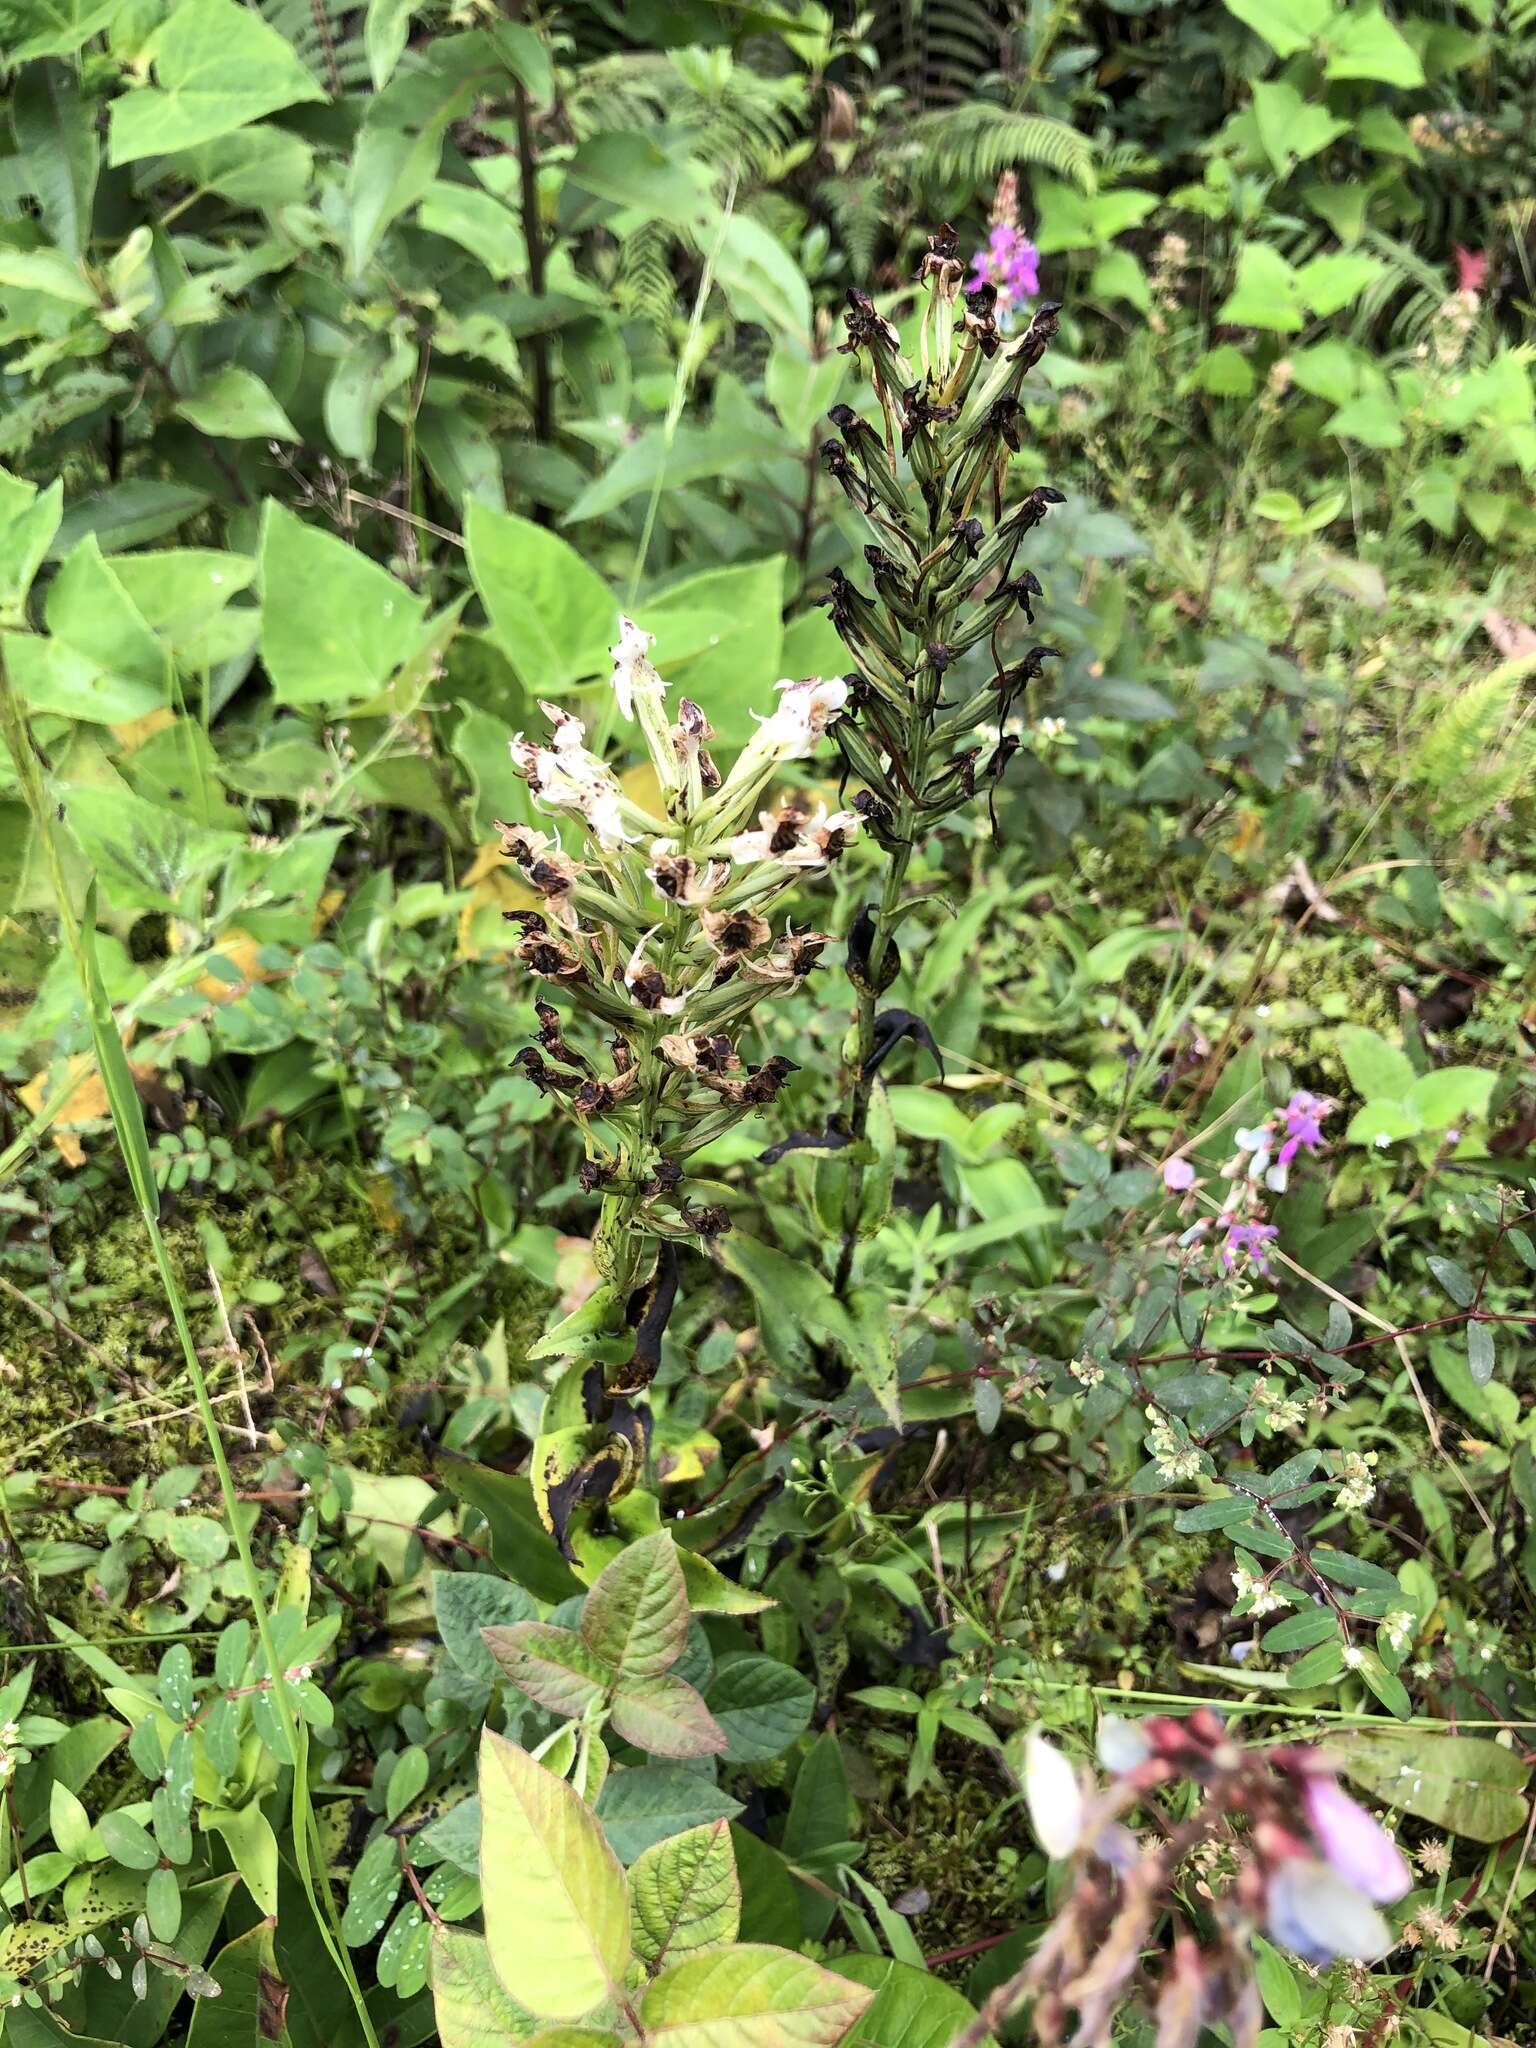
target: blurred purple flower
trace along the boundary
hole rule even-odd
[[[1271,1939],[1306,1962],[1320,1967],[1338,1958],[1375,1962],[1393,1946],[1392,1931],[1374,1905],[1328,1863],[1307,1857],[1288,1858],[1269,1880],[1267,1922]]]
[[[1290,1098],[1283,1112],[1286,1135],[1277,1157],[1282,1165],[1288,1165],[1300,1149],[1312,1152],[1319,1150],[1324,1142],[1320,1123],[1333,1107],[1327,1100],[1303,1091],[1296,1091]]]
[[[1308,1774],[1303,1783],[1302,1798],[1309,1825],[1330,1866],[1344,1879],[1376,1904],[1390,1904],[1403,1897],[1412,1883],[1411,1872],[1395,1843],[1375,1818],[1349,1796],[1329,1774]]]
[[[1265,1223],[1249,1223],[1233,1221],[1226,1225],[1226,1232],[1221,1251],[1222,1266],[1229,1273],[1235,1270],[1239,1257],[1246,1254],[1258,1272],[1268,1275],[1270,1271],[1266,1249],[1266,1244],[1279,1236],[1278,1226]]]
[[[989,282],[998,289],[998,314],[1007,315],[1039,291],[1038,250],[1016,225],[996,221],[990,230],[986,247],[977,251],[972,260],[970,287]]]
[[[1162,1169],[1162,1176],[1165,1187],[1171,1192],[1184,1192],[1194,1184],[1196,1173],[1193,1164],[1186,1158],[1177,1157],[1167,1160]]]

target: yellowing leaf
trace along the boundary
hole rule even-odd
[[[522,909],[542,908],[543,898],[519,879],[500,849],[499,843],[494,842],[480,848],[471,866],[462,878],[462,886],[471,892],[460,910],[457,929],[456,956],[463,961],[481,958],[484,949],[476,935],[476,926],[482,912],[493,908],[499,915]]]
[[[636,1953],[652,1972],[686,1957],[734,1941],[739,1925],[741,1890],[727,1821],[721,1819],[673,1836],[642,1852],[628,1871]]]
[[[140,717],[115,725],[111,728],[113,735],[126,753],[133,753],[157,733],[175,723],[175,715],[169,707],[161,706]]]
[[[540,2017],[575,2020],[611,1998],[622,1983],[630,1955],[630,1911],[622,1870],[598,1822],[569,1783],[553,1775],[514,1743],[486,1729],[480,1747],[480,1791],[483,1814],[481,1877],[487,1944],[493,1967],[510,1997]]]
[[[53,1069],[43,1069],[18,1091],[19,1101],[34,1115],[39,1114],[62,1085],[70,1090],[51,1121],[52,1141],[66,1164],[75,1169],[84,1163],[85,1150],[74,1132],[83,1126],[109,1118],[110,1112],[105,1086],[93,1056],[85,1052],[70,1057],[61,1081],[56,1080]],[[152,1061],[130,1062],[130,1071],[136,1084],[146,1080],[157,1071]]]
[[[872,1994],[799,1955],[767,1945],[744,1944],[687,1958],[654,1980],[639,2009],[646,2038],[658,2048],[831,2048],[864,2012]]]

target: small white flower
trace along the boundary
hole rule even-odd
[[[1032,1828],[1042,1849],[1053,1859],[1065,1858],[1075,1851],[1082,1837],[1084,1806],[1082,1791],[1075,1769],[1067,1758],[1036,1731],[1031,1731],[1025,1741],[1025,1794]]]
[[[782,694],[779,706],[764,723],[763,735],[780,759],[794,759],[809,754],[834,719],[840,714],[848,696],[848,684],[841,678],[784,679],[776,686]]]
[[[621,711],[626,718],[633,718],[636,694],[649,694],[659,701],[665,695],[665,686],[648,657],[648,651],[655,643],[655,635],[644,631],[628,618],[620,616],[620,641],[609,650],[615,664],[612,683]]]

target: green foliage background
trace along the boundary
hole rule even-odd
[[[1018,1735],[1042,1720],[1084,1755],[1102,1705],[1223,1703],[1244,1735],[1332,1733],[1357,1788],[1392,1806],[1418,1862],[1411,1941],[1377,1969],[1309,1974],[1259,1943],[1267,2048],[1388,2039],[1494,2048],[1536,2027],[1527,1906],[1536,1542],[1530,1355],[1536,613],[1531,120],[1536,18],[1527,0],[1114,0],[413,7],[408,0],[9,0],[0,9],[0,638],[7,746],[0,772],[0,1716],[2,2041],[484,2043],[633,2015],[553,2004],[503,1957],[528,1900],[482,1898],[475,1757],[502,1758],[531,1860],[564,1828],[614,1923],[563,1930],[635,1989],[640,2030],[782,2040],[785,2008],[823,2012],[802,2038],[940,2048],[1039,1939],[1061,1894],[1017,1801]],[[819,460],[831,406],[860,400],[840,321],[847,289],[868,290],[918,352],[917,264],[940,221],[978,250],[1007,176],[1062,329],[1029,385],[1006,493],[1065,493],[1020,557],[1045,587],[1032,635],[1061,651],[1020,713],[1019,749],[987,802],[915,848],[891,996],[929,1026],[946,1070],[905,1041],[875,1091],[855,1314],[833,1297],[847,1168],[825,1150],[761,1155],[839,1112],[850,1062],[842,943],[881,875],[867,841],[806,887],[795,915],[839,942],[761,1036],[800,1071],[703,1161],[731,1234],[687,1247],[639,1480],[562,1555],[539,1518],[533,1447],[591,1427],[556,1328],[595,1283],[578,1138],[511,1061],[538,1029],[506,916],[535,902],[497,850],[497,821],[537,821],[506,748],[552,701],[622,745],[607,678],[621,610],[656,635],[655,663],[738,752],[784,677],[841,674],[848,657],[821,608],[834,569],[867,581],[864,527]],[[1326,1146],[1275,1203],[1285,1263],[1232,1277],[1190,1258],[1158,1167],[1177,1152],[1217,1187],[1236,1132],[1303,1087],[1332,1099]],[[672,1551],[670,1657],[640,1670],[601,1635],[596,1581]],[[1253,1626],[1232,1574],[1275,1568],[1293,1612]],[[808,793],[836,804],[831,756],[804,765]],[[1134,2003],[1113,2024],[1125,2048],[1154,2038]]]

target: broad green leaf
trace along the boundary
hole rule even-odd
[[[742,1894],[728,1824],[724,1819],[690,1830],[654,1845],[635,1860],[628,1874],[635,1954],[653,1975],[664,1965],[737,1939]]]
[[[306,524],[275,501],[268,501],[263,514],[259,557],[262,591],[275,599],[263,607],[261,654],[276,695],[285,704],[344,704],[377,694],[418,645],[426,604],[383,568],[333,535]]]
[[[685,1959],[654,1980],[641,2001],[640,2016],[647,2040],[661,2048],[833,2048],[870,2004],[872,1992],[790,1951],[744,1943]]]
[[[199,1998],[192,2002],[186,2048],[264,2048],[285,2036],[284,2019],[289,1989],[277,1972],[272,1926],[264,1921],[226,1943],[209,1963],[209,1973],[218,1987],[218,1995]],[[270,1913],[276,1915],[275,1897]]]
[[[582,1588],[540,1522],[527,1476],[500,1472],[447,1451],[438,1452],[436,1474],[444,1486],[484,1518],[486,1533],[480,1540],[489,1547],[496,1566],[539,1600],[553,1604],[580,1593]]]
[[[623,1981],[630,1954],[630,1917],[623,1873],[594,1816],[571,1785],[546,1770],[517,1745],[486,1728],[480,1742],[480,1787],[483,1816],[481,1877],[487,1944],[491,1962],[506,1991],[516,2002],[542,2017],[574,2021],[612,1997]]]
[[[663,679],[704,706],[724,748],[743,746],[777,702],[776,685],[782,679],[784,558],[776,558],[714,570],[684,579],[647,604],[642,624],[657,637],[652,657]]]
[[[1330,1736],[1328,1748],[1340,1758],[1347,1777],[1385,1803],[1416,1815],[1440,1829],[1482,1842],[1499,1842],[1522,1831],[1527,1821],[1526,1783],[1529,1768],[1516,1754],[1487,1739],[1442,1734],[1412,1727],[1401,1729],[1351,1729]]]
[[[719,1666],[706,1694],[708,1706],[726,1736],[726,1758],[735,1763],[765,1762],[779,1756],[807,1728],[815,1703],[815,1687],[804,1675],[775,1658],[757,1655],[735,1656]]]
[[[1497,1077],[1492,1070],[1465,1066],[1454,1066],[1436,1070],[1415,1080],[1407,1094],[1406,1105],[1417,1117],[1422,1128],[1431,1131],[1444,1131],[1459,1123],[1485,1116]]]
[[[119,723],[142,716],[166,703],[171,692],[171,669],[166,650],[141,615],[92,535],[70,551],[49,587],[44,608],[50,637],[7,635],[5,656],[18,692],[31,707],[96,722]]]
[[[702,223],[711,208],[705,186],[681,164],[673,161],[655,139],[636,130],[608,131],[586,138],[571,156],[564,173],[568,184],[621,209],[636,223],[656,218],[690,230]]]
[[[111,112],[109,162],[117,165],[203,143],[297,102],[324,100],[326,94],[287,41],[254,10],[231,0],[180,0],[152,41],[156,89],[143,85],[114,101]]]
[[[610,1772],[598,1798],[596,1810],[610,1844],[623,1863],[632,1863],[647,1849],[666,1838],[711,1821],[733,1818],[743,1810],[739,1801],[722,1792],[703,1771],[675,1762],[664,1762]]]
[[[113,19],[122,6],[122,0],[35,0],[18,19],[25,20],[30,31],[7,50],[7,64],[13,67],[37,57],[72,54]]]
[[[891,1304],[883,1288],[855,1289],[850,1300],[852,1341],[848,1348],[848,1358],[893,1426],[901,1426],[901,1408]]]
[[[1319,255],[1302,265],[1297,274],[1302,295],[1309,309],[1320,318],[1327,318],[1351,303],[1384,273],[1386,266],[1380,259],[1359,252],[1338,251]]]
[[[837,400],[848,375],[848,359],[836,350],[814,356],[792,338],[782,334],[776,343],[764,374],[764,393],[797,447],[804,448],[822,425],[829,406]]]
[[[97,292],[77,263],[58,250],[43,248],[25,250],[0,245],[0,287],[40,294],[80,308],[96,306]]]
[[[137,477],[74,500],[67,508],[50,551],[50,560],[66,557],[85,536],[94,536],[104,554],[112,555],[171,534],[210,504],[209,494],[184,485]]]
[[[302,201],[309,189],[313,168],[313,152],[300,137],[269,127],[234,132],[171,157],[172,167],[182,170],[195,187],[217,193],[236,205],[269,211]]]
[[[414,0],[368,0],[364,26],[364,43],[373,87],[377,92],[387,84],[407,44]]]
[[[482,1640],[503,1677],[549,1712],[571,1719],[579,1719],[593,1702],[606,1696],[618,1676],[613,1666],[594,1654],[574,1631],[533,1620],[484,1629]]]
[[[768,1353],[782,1369],[810,1363],[814,1339],[831,1336],[853,1358],[858,1341],[845,1309],[835,1296],[828,1279],[805,1260],[792,1258],[736,1229],[718,1244],[721,1261],[752,1289]]]
[[[571,545],[549,529],[476,500],[467,507],[465,538],[471,575],[489,617],[494,637],[529,690],[540,696],[564,693],[612,668],[609,649],[618,639],[619,606],[601,579]]]
[[[81,786],[62,792],[66,821],[114,907],[189,912],[194,907],[183,892],[222,865],[244,842],[244,834],[199,828],[177,813],[154,804],[122,788]]]
[[[454,1926],[439,1924],[433,1928],[431,1939],[431,1981],[437,2030],[441,2048],[504,2048],[507,2040],[528,2040],[539,2031],[539,2022],[510,1998],[492,1966],[484,1937]]]
[[[15,80],[11,108],[14,131],[48,236],[66,256],[79,261],[88,246],[99,164],[94,102],[83,101],[73,67],[55,63],[27,65]]]
[[[1409,1096],[1417,1078],[1413,1067],[1406,1054],[1375,1031],[1356,1025],[1344,1025],[1335,1033],[1335,1044],[1353,1087],[1366,1102],[1382,1099],[1400,1103]]]
[[[510,207],[478,187],[440,180],[429,186],[418,204],[416,218],[420,228],[454,241],[473,255],[493,277],[502,280],[526,274],[527,253],[520,224]]]
[[[1248,326],[1276,332],[1297,332],[1304,326],[1304,300],[1298,273],[1278,250],[1265,243],[1246,241],[1240,247],[1233,289],[1215,316],[1221,324]]]
[[[1474,1385],[1485,1386],[1492,1378],[1496,1362],[1496,1348],[1493,1328],[1488,1324],[1480,1321],[1470,1322],[1467,1328],[1467,1365]]]
[[[738,320],[763,326],[776,336],[785,336],[806,349],[811,345],[813,324],[810,288],[802,270],[779,236],[745,211],[736,211],[724,222],[715,247],[715,276]]]
[[[1476,1296],[1476,1284],[1466,1268],[1457,1261],[1441,1255],[1430,1255],[1426,1262],[1430,1271],[1458,1307],[1470,1308]]]
[[[102,1815],[97,1830],[101,1841],[107,1852],[116,1862],[135,1870],[152,1870],[159,1862],[159,1852],[153,1839],[144,1826],[122,1810],[113,1810]]]
[[[487,1573],[438,1571],[432,1575],[433,1605],[444,1647],[460,1669],[489,1686],[497,1677],[497,1665],[482,1637],[482,1629],[536,1619],[536,1609],[528,1593],[520,1586]]]
[[[695,1688],[676,1675],[662,1673],[624,1683],[612,1701],[610,1724],[619,1737],[651,1755],[682,1759],[718,1754],[727,1749],[726,1737]]]
[[[1325,76],[1330,79],[1365,79],[1409,89],[1425,84],[1423,67],[1413,48],[1392,24],[1382,7],[1349,8],[1334,15],[1323,38],[1327,51]]]
[[[200,1815],[200,1826],[221,1836],[247,1889],[263,1916],[275,1916],[278,1909],[279,1853],[275,1833],[258,1804],[253,1800],[239,1808],[204,1808]]]
[[[1278,80],[1255,83],[1252,94],[1253,117],[1262,144],[1278,177],[1287,176],[1296,163],[1317,154],[1340,135],[1348,132],[1350,123],[1329,114],[1324,107],[1304,101],[1300,93],[1288,81]]]
[[[639,493],[650,491],[660,478],[671,488],[680,490],[690,484],[717,477],[735,476],[762,463],[784,457],[782,432],[775,426],[771,437],[744,431],[738,422],[732,421],[701,425],[684,422],[669,439],[661,426],[650,427],[637,440],[627,443],[606,470],[578,494],[565,513],[561,524],[569,525],[604,516]]]
[[[277,400],[259,377],[237,364],[228,364],[201,382],[194,391],[180,401],[175,410],[202,431],[216,438],[297,441],[300,437]]]
[[[598,1577],[585,1598],[581,1619],[581,1636],[592,1652],[631,1679],[666,1672],[682,1654],[688,1631],[688,1605],[681,1564],[670,1532],[663,1529],[630,1544]]]
[[[1315,42],[1333,17],[1332,0],[1225,0],[1228,11],[1262,37],[1283,59],[1292,56]]]
[[[881,1955],[861,1953],[838,1957],[832,1966],[839,1975],[868,1988],[875,1995],[851,2034],[850,2048],[946,2048],[975,2020],[975,2009],[959,1991],[925,1969]]]
[[[57,533],[61,518],[63,487],[58,479],[41,493],[35,486],[0,470],[0,617],[18,618],[36,575]]]

